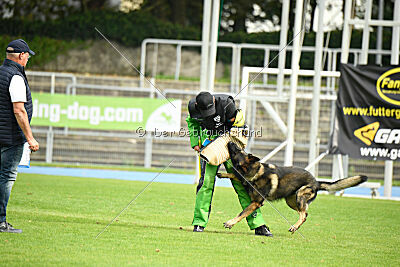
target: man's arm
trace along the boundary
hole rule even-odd
[[[188,125],[189,135],[190,139],[191,147],[197,151],[201,150],[200,149],[199,144],[199,138],[201,129],[198,121],[191,118],[189,114],[186,119],[186,121]]]
[[[244,119],[243,112],[239,109],[237,109],[233,100],[229,98],[227,100],[226,106],[224,107],[225,111],[225,115],[227,120],[229,124],[229,126],[233,126],[240,127],[244,125]]]
[[[29,122],[27,113],[24,106],[24,102],[14,102],[13,104],[13,108],[14,114],[18,123],[18,124],[22,130],[32,151],[37,151],[39,148],[39,144],[35,139],[33,136],[31,128]]]

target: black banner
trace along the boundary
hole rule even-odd
[[[342,64],[340,68],[341,76],[340,76],[338,97],[336,103],[336,114],[334,130],[332,134],[330,148],[332,153],[341,154],[345,154],[355,158],[390,160],[400,160],[400,66],[394,66],[384,67],[369,65],[361,65],[355,66],[347,64]]]

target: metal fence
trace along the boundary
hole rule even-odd
[[[187,169],[193,169],[196,165],[196,155],[190,147],[188,136],[177,134],[166,136],[161,136],[154,132],[148,133],[144,136],[133,129],[129,131],[93,131],[78,129],[47,127],[33,127],[34,133],[41,145],[40,151],[33,154],[32,160],[47,162],[57,162],[74,164],[142,166],[147,167],[163,167],[170,162],[171,157],[176,159],[171,167]],[[49,92],[84,95],[120,96],[135,97],[161,97],[152,87],[138,87],[138,79],[101,77],[96,76],[92,77],[67,74],[35,72],[27,72],[33,92]],[[285,140],[282,130],[276,125],[276,120],[258,98],[248,100],[247,122],[251,127],[254,134],[250,140],[248,150],[257,155],[262,157],[270,152]],[[299,81],[296,115],[294,158],[294,165],[305,167],[308,162],[312,82],[308,76],[300,76]],[[328,143],[332,117],[332,110],[335,97],[335,86],[338,82],[336,77],[325,77],[322,83],[323,94],[321,98],[321,108],[319,126],[320,139],[318,144],[320,152],[325,151]],[[349,174],[356,173],[363,173],[376,178],[383,178],[384,162],[349,159]],[[190,90],[186,88],[166,89],[162,92],[168,97],[182,99],[183,103],[182,107],[181,128],[186,129],[185,119],[187,112],[187,102],[197,94],[199,90]],[[273,90],[277,74],[271,73],[266,76],[260,76],[252,82],[251,90],[267,92]],[[318,166],[318,173],[320,177],[330,177],[332,172],[332,159],[328,156],[321,161]],[[287,119],[287,101],[276,101],[270,104],[284,123]],[[283,164],[283,151],[279,151],[270,161],[277,164]],[[400,179],[396,175],[400,168],[399,164],[395,163],[394,179]],[[224,93],[230,93],[230,85],[222,85]],[[284,92],[289,89],[289,85],[285,83]],[[238,104],[245,99],[238,97]],[[197,82],[193,82],[193,87],[199,86]],[[180,87],[178,82],[175,87]]]
[[[158,73],[158,67],[159,47],[163,45],[171,45],[176,47],[175,62],[170,62],[171,67],[175,67],[174,76],[174,80],[179,80],[181,76],[181,69],[186,66],[182,66],[182,49],[186,48],[201,47],[202,41],[160,39],[148,38],[143,41],[141,47],[141,52],[140,73],[149,73],[149,76],[155,79]],[[232,50],[230,69],[230,82],[229,87],[230,91],[236,93],[239,91],[242,61],[242,52],[245,50],[259,50],[264,51],[263,65],[259,67],[268,66],[280,50],[279,45],[261,44],[251,44],[245,43],[239,44],[227,42],[218,42],[217,47],[221,49],[223,48]],[[336,71],[342,49],[338,48],[323,48],[323,68],[327,71]],[[362,49],[349,49],[349,61],[355,64],[359,63]],[[371,49],[367,52],[372,56],[390,58],[391,51]],[[304,46],[300,49],[302,54],[312,54],[314,57],[315,50],[315,46]],[[141,74],[139,87],[145,86],[145,79]],[[267,84],[268,75],[263,75],[263,84]],[[285,48],[289,54],[293,50],[293,46],[289,46]],[[151,58],[147,57],[150,52],[152,52]],[[147,65],[146,63],[152,63]]]
[[[33,127],[33,131],[41,144],[41,150],[33,155],[33,160],[48,162],[61,162],[74,164],[131,165],[149,167],[161,167],[170,162],[170,157],[177,158],[171,167],[191,169],[195,167],[196,157],[189,145],[189,136],[177,134],[166,136],[158,136],[153,131],[144,136],[134,131],[91,131],[87,130],[49,127]],[[67,94],[136,97],[162,97],[153,85],[156,81],[158,57],[158,45],[176,45],[176,56],[174,81],[157,81],[158,89],[166,88],[161,92],[168,97],[182,99],[183,103],[181,113],[181,128],[186,129],[187,102],[199,92],[200,82],[180,81],[180,70],[185,67],[182,63],[182,48],[187,47],[201,47],[201,41],[147,39],[142,42],[140,73],[151,73],[150,84],[141,74],[140,78],[92,76],[43,72],[27,72],[32,90],[34,92],[60,93]],[[250,140],[248,149],[261,157],[268,154],[285,140],[282,128],[287,120],[288,98],[266,102],[260,96],[255,95],[248,102],[247,122],[255,133]],[[308,162],[312,91],[313,89],[312,80],[305,69],[299,77],[296,114],[294,158],[294,164],[305,167]],[[273,54],[279,51],[278,45],[218,43],[218,47],[232,49],[232,56],[229,84],[216,84],[215,91],[236,95],[240,91],[241,63],[241,54],[244,49],[264,50],[264,67],[270,62]],[[325,151],[328,143],[338,82],[337,76],[328,76],[323,78],[319,128],[320,138],[317,143],[319,151]],[[383,178],[383,162],[378,162],[350,159],[348,173],[364,173],[372,177]],[[266,94],[275,92],[277,84],[277,71],[272,69],[267,73],[260,75],[255,79],[251,78],[251,90]],[[340,49],[324,48],[325,70],[333,73],[336,69]],[[317,166],[319,176],[332,176],[332,158],[326,157]],[[358,63],[362,49],[350,49],[350,59],[354,64]],[[278,151],[270,161],[279,164],[283,164],[283,151]],[[391,51],[371,50],[368,53],[389,57]],[[153,46],[152,64],[146,66],[148,49]],[[302,47],[302,53],[315,53],[315,47]],[[288,92],[289,84],[285,83],[279,92]],[[397,174],[399,167],[395,162],[394,179],[400,179]],[[239,96],[237,100],[238,104],[246,98]],[[290,45],[286,50],[291,51]]]

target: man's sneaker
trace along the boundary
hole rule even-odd
[[[205,227],[201,226],[195,225],[193,231],[194,232],[203,232]]]
[[[20,229],[15,229],[12,225],[7,222],[1,222],[0,225],[0,232],[17,233],[22,233],[22,230]]]
[[[273,237],[273,235],[270,231],[268,227],[265,225],[261,225],[263,226],[260,226],[256,228],[255,229],[255,235],[259,235],[264,236]]]

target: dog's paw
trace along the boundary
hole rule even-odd
[[[215,175],[219,178],[227,178],[230,176],[226,173],[218,173]]]
[[[294,227],[296,226],[291,226],[288,231],[292,233],[292,234],[299,228]]]
[[[231,229],[235,224],[235,220],[233,219],[230,220],[224,223],[224,227],[227,228]]]

